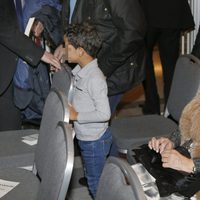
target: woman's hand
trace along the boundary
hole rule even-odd
[[[174,145],[172,141],[167,138],[162,137],[158,139],[157,140],[154,136],[149,142],[148,144],[149,148],[157,152],[158,153],[160,152],[161,153],[165,150],[173,149],[174,147]]]
[[[171,168],[177,170],[186,172],[191,173],[193,170],[194,164],[192,159],[186,157],[181,154],[176,150],[174,149],[169,149],[171,150],[166,150],[161,153],[162,160],[163,164],[162,166],[165,168]]]

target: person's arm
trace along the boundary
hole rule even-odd
[[[104,63],[100,63],[101,69],[106,77],[109,77],[118,67],[123,65],[130,56],[134,54],[137,50],[143,44],[145,32],[145,19],[143,13],[139,4],[137,0],[104,0],[104,2],[112,16],[112,22],[115,26],[117,35],[113,41],[112,40],[111,49],[104,53],[107,55],[100,55],[103,57],[105,56]]]
[[[36,46],[31,40],[31,39],[26,36],[13,27],[9,28],[5,28],[5,29],[0,28],[0,43],[7,48],[13,52],[24,60],[31,65],[36,66],[40,61],[41,60],[45,62],[54,66],[55,68],[60,69],[60,64],[58,60],[51,54],[45,51],[41,48]]]
[[[30,64],[34,66],[38,64],[41,58],[44,53],[44,50],[35,46],[35,45],[31,40],[18,30],[17,23],[17,16],[16,18],[14,3],[9,2],[3,2],[6,0],[2,0],[0,4],[0,11],[1,9],[0,16],[0,43],[11,51],[13,52]]]
[[[200,157],[196,157],[198,158],[193,158],[193,164],[194,162],[193,170],[197,171],[195,172],[200,172]],[[195,168],[194,169],[194,167],[195,167]]]
[[[9,2],[7,2],[1,1],[0,6],[1,11],[0,14],[0,43],[11,51],[31,65],[36,66],[40,61],[41,60],[48,63],[53,65],[57,68],[60,68],[60,64],[56,58],[55,59],[53,55],[46,52],[41,48],[37,47],[31,40],[31,39],[26,36],[18,30],[15,13],[14,9],[14,5]]]
[[[181,135],[180,130],[177,129],[177,130],[172,133],[171,134],[169,137],[170,140],[174,143],[174,147],[176,147],[180,145],[181,143]]]
[[[10,27],[7,31],[6,27],[4,30],[0,29],[0,43],[7,48],[16,54],[30,64],[34,66],[36,66],[39,62],[44,53],[44,51],[42,48],[36,47],[34,43],[26,36],[15,28],[14,27]]]
[[[31,65],[36,66],[40,61],[41,60],[49,64],[54,66],[56,69],[60,69],[60,64],[58,60],[52,54],[45,51],[41,48],[36,46],[30,39],[22,33],[20,32],[16,29],[9,29],[9,31],[5,31],[5,28],[4,31],[0,31],[0,43],[11,51],[13,52],[21,58]]]

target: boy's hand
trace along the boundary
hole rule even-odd
[[[78,112],[77,113],[73,106],[71,106],[69,107],[70,115],[70,120],[74,121],[77,120]]]

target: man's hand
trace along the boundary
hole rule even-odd
[[[45,52],[42,57],[41,60],[46,63],[50,64],[52,68],[53,67],[56,71],[62,68],[61,67],[59,60],[54,56],[50,53],[46,51]]]
[[[66,59],[66,52],[64,47],[62,46],[64,45],[59,45],[54,52],[54,55],[59,61],[64,62]]]
[[[149,142],[148,145],[150,149],[152,149],[158,153],[158,152],[162,153],[165,150],[173,149],[174,147],[174,145],[172,141],[167,138],[162,137],[158,139],[157,140],[154,136]]]
[[[35,37],[39,37],[43,31],[44,30],[44,26],[43,25],[40,21],[37,21],[33,24],[32,31]]]

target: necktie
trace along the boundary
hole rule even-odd
[[[76,0],[70,0],[70,9],[69,22],[71,25],[71,21],[74,9],[76,4]]]
[[[15,1],[16,5],[16,10],[19,26],[20,30],[23,31],[24,31],[23,20],[22,5],[21,0],[17,0]]]

